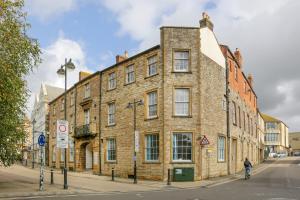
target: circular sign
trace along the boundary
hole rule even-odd
[[[46,140],[44,135],[42,134],[41,134],[38,139],[39,146],[44,146],[46,141],[44,140]]]
[[[59,125],[59,130],[62,132],[66,132],[66,126],[64,125]]]

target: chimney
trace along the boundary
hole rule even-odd
[[[240,51],[237,47],[234,53],[235,58],[237,61],[240,67],[241,69],[243,64],[243,59]]]
[[[89,76],[90,74],[91,76],[91,73],[80,71],[79,74],[79,81],[80,81]]]
[[[253,87],[253,75],[251,74],[249,74],[247,80],[248,78],[248,81],[251,87]]]
[[[128,57],[128,51],[126,51],[125,50],[124,55],[117,55],[116,58],[116,63],[122,62],[123,61],[127,59]]]
[[[202,13],[202,18],[199,23],[200,23],[200,28],[203,28],[208,27],[212,32],[213,30],[214,25],[213,24],[210,20],[210,19],[209,15],[205,12]]]

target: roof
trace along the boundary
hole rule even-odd
[[[262,113],[261,114],[261,115],[265,122],[278,122],[282,123],[287,127],[288,127],[284,122],[280,120],[275,118],[275,117]]]
[[[60,95],[64,92],[64,89],[62,88],[57,87],[53,86],[52,86],[45,84],[45,86],[47,94],[48,99],[49,103],[51,101]]]

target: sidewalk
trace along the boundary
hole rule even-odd
[[[171,190],[195,188],[199,188],[203,187],[207,188],[233,181],[243,178],[243,172],[233,175],[192,182],[172,182],[169,187],[166,182],[158,181],[138,180],[138,184],[133,184],[133,180],[116,177],[114,183],[109,176],[100,176],[87,173],[68,172],[68,182],[69,190],[63,190],[63,176],[60,170],[54,170],[54,184],[50,186],[50,172],[49,168],[46,168],[44,181],[45,179],[44,191],[39,191],[39,168],[32,169],[19,165],[14,165],[13,167],[7,168],[0,167],[0,198],[19,197],[41,196],[58,195],[66,195],[88,193],[108,193],[131,192],[136,192],[158,190]],[[268,164],[262,164],[253,168],[253,174],[258,173],[268,167]]]

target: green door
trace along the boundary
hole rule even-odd
[[[173,181],[194,181],[194,168],[174,168],[173,173]]]

